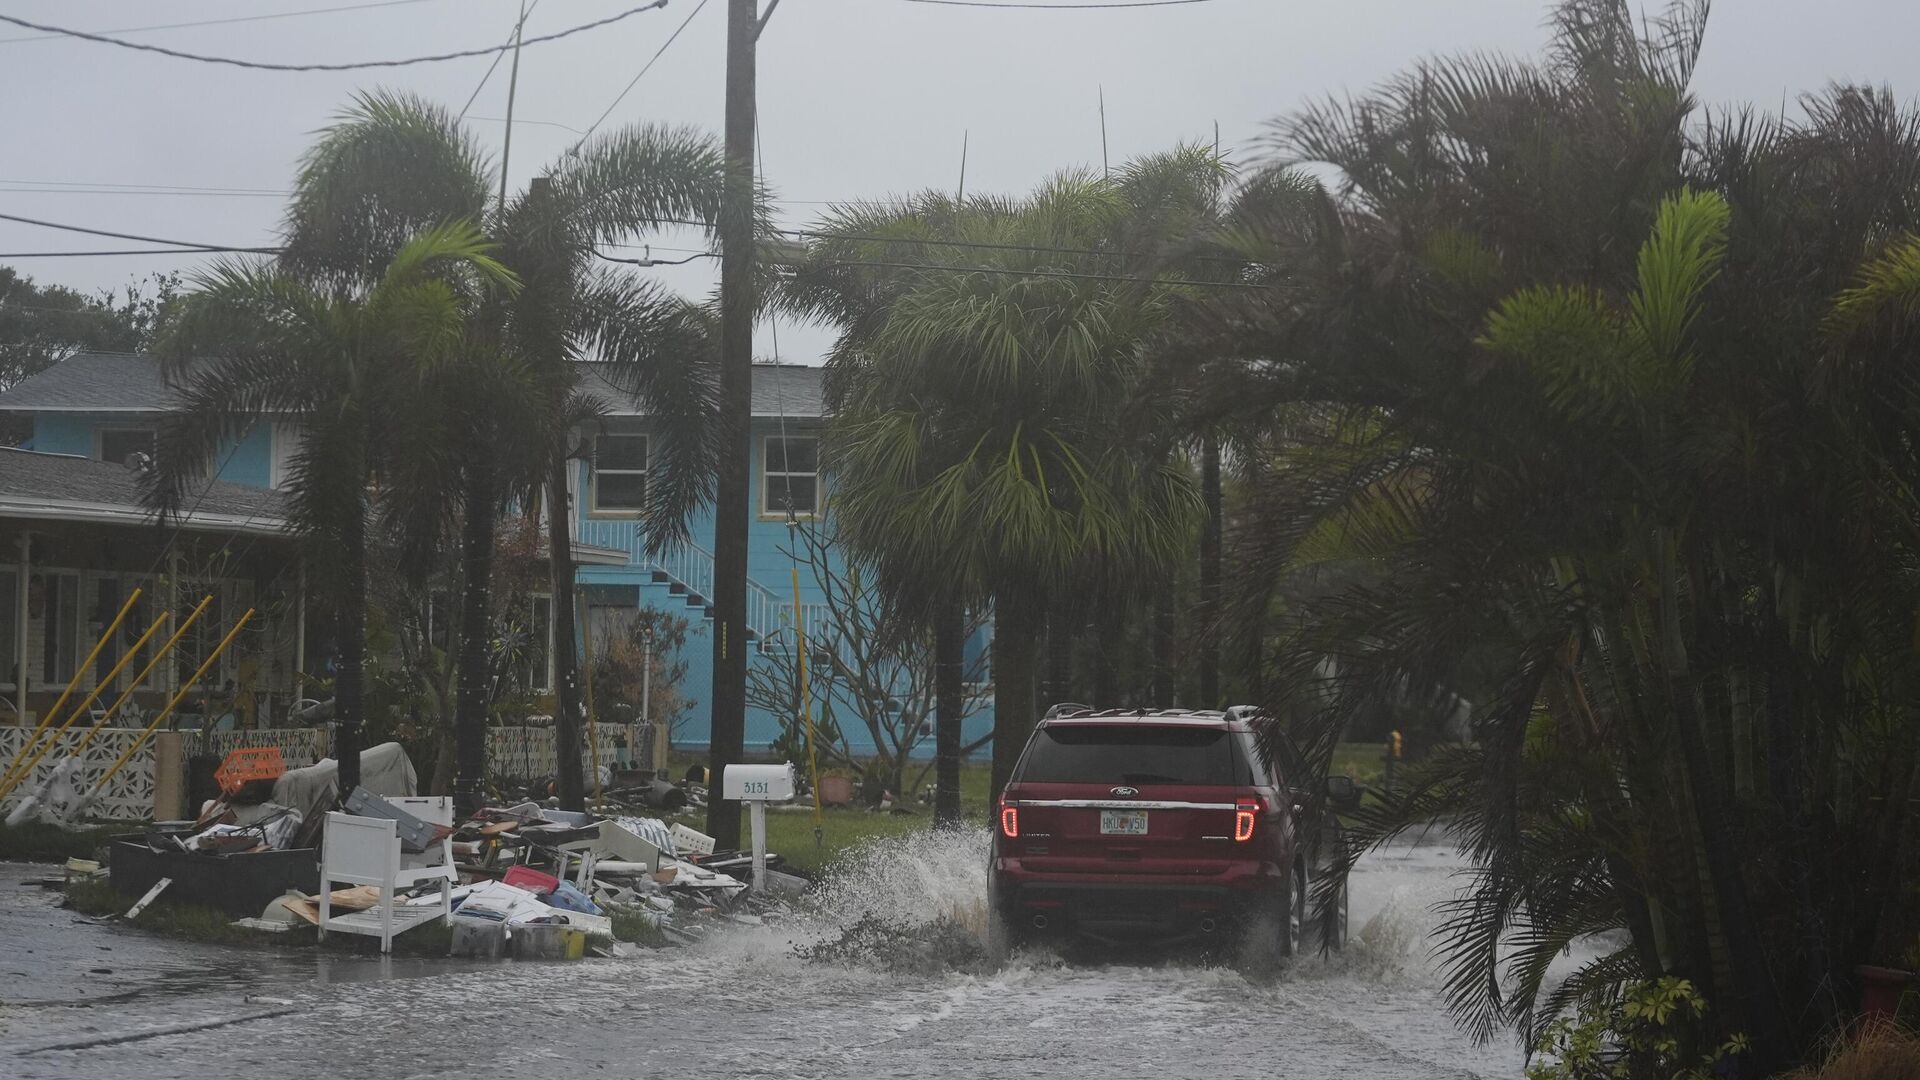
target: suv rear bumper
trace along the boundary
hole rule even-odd
[[[1074,936],[1103,941],[1176,941],[1228,935],[1255,912],[1280,908],[1286,881],[1276,866],[1250,861],[1235,861],[1222,873],[1199,881],[1150,875],[1128,875],[1042,874],[1023,869],[1018,858],[995,858],[989,874],[990,902],[1015,936]]]

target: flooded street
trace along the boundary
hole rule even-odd
[[[833,967],[798,958],[793,947],[829,937],[861,914],[896,922],[978,917],[984,838],[946,837],[877,851],[827,891],[834,920],[743,931],[697,948],[648,952],[632,960],[476,965],[186,946],[83,922],[53,906],[55,893],[23,885],[45,868],[0,867],[0,977],[0,1075],[24,1078],[258,1078],[342,1070],[382,1077],[669,1075],[681,1077],[1006,1077],[1024,1075],[1226,1077],[1511,1077],[1519,1073],[1521,1056],[1511,1041],[1476,1047],[1444,1017],[1423,935],[1460,859],[1445,845],[1408,846],[1370,857],[1356,873],[1352,897],[1353,943],[1342,956],[1306,959],[1273,986],[1253,986],[1231,971],[1166,960],[1067,965],[1049,954],[1023,955],[996,974],[888,973],[875,966]],[[46,1048],[245,1015],[248,1022],[73,1049]]]

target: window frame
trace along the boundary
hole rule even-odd
[[[107,462],[105,443],[108,436],[129,433],[147,433],[151,444],[145,452],[157,455],[158,425],[128,422],[97,424],[93,430],[93,460]],[[111,463],[125,465],[124,461]]]
[[[60,621],[53,618],[53,608],[57,598],[43,594],[40,636],[41,648],[38,664],[30,664],[27,674],[29,692],[62,689],[73,679],[91,642],[83,641],[82,628],[86,624],[84,572],[77,568],[44,566],[32,568],[26,584],[30,590],[33,578],[51,579],[58,578],[67,582],[58,590],[63,595],[70,591],[73,598],[70,625],[56,625],[49,631],[48,623]],[[50,681],[45,674],[48,650],[58,648],[57,634],[65,638],[71,649],[70,659],[74,669],[61,675],[56,666],[56,673]],[[33,635],[29,618],[29,641]]]
[[[803,511],[793,510],[794,519],[811,520],[818,516],[823,496],[820,477],[820,437],[818,433],[783,434],[775,432],[762,435],[759,476],[759,516],[764,519],[787,520],[789,510],[771,503],[772,480],[776,477],[811,477],[814,482],[813,508]],[[769,468],[769,448],[773,440],[795,441],[804,440],[814,443],[815,467],[809,471],[786,469],[776,471]]]
[[[588,458],[588,494],[587,511],[591,518],[637,518],[644,514],[644,505],[632,507],[603,507],[600,503],[600,478],[603,473],[616,476],[640,476],[647,487],[651,487],[652,435],[646,431],[611,429],[595,434],[592,450]],[[642,444],[643,467],[639,469],[603,469],[599,461],[600,439],[609,438],[638,438]]]

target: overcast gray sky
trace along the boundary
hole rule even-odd
[[[1544,41],[1542,0],[1228,0],[1137,10],[1039,11],[933,6],[894,0],[784,0],[760,43],[760,115],[765,168],[790,225],[806,223],[824,203],[956,184],[963,133],[969,132],[968,189],[1019,191],[1061,167],[1100,162],[1099,89],[1104,86],[1110,154],[1114,159],[1220,134],[1244,159],[1267,121],[1320,94],[1359,92],[1423,55],[1479,49],[1531,55]],[[0,41],[0,212],[207,243],[270,243],[295,159],[356,88],[401,87],[460,107],[489,65],[486,57],[366,73],[271,73],[189,62],[70,39]],[[1910,0],[1718,0],[1695,87],[1707,103],[1750,101],[1770,105],[1834,79],[1890,83],[1903,99],[1913,94],[1912,43],[1920,37],[1920,5]],[[520,0],[418,0],[393,6],[124,35],[182,50],[288,63],[382,59],[487,46],[506,39]],[[523,52],[510,176],[516,187],[567,148],[608,105],[700,0],[673,0],[667,8]],[[720,127],[726,0],[711,0],[606,123],[650,120]],[[34,21],[96,31],[349,5],[355,0],[31,0],[13,0],[0,11]],[[155,270],[194,268],[198,256],[4,260],[44,283],[106,288]],[[530,38],[635,7],[637,0],[543,0],[527,25]],[[117,248],[125,243],[0,222],[0,252]],[[500,146],[507,85],[505,63],[475,100],[468,118],[489,144]],[[257,189],[268,194],[79,193],[62,185],[145,185]],[[781,327],[782,357],[812,362],[827,339],[820,329]],[[705,293],[715,271],[706,263],[652,271],[686,292]],[[662,247],[698,247],[696,236],[663,238]],[[773,338],[763,330],[757,351],[770,356]],[[0,25],[0,40],[32,34]]]

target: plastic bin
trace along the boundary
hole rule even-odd
[[[504,884],[514,886],[542,896],[552,893],[563,883],[557,877],[523,865],[516,865],[508,870],[502,878]]]

